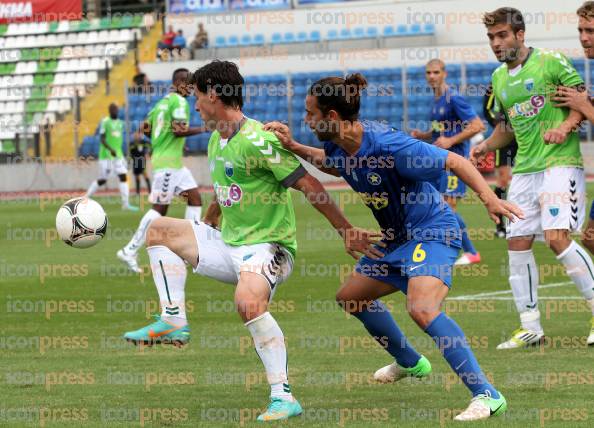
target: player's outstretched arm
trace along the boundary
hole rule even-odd
[[[292,185],[293,188],[302,192],[313,207],[326,217],[327,219],[343,239],[347,253],[357,260],[363,254],[374,259],[383,257],[383,253],[374,246],[374,243],[382,247],[382,243],[378,241],[382,237],[381,233],[373,232],[358,228],[351,225],[344,215],[333,201],[320,182],[314,177],[308,173],[306,173]]]
[[[467,140],[471,138],[477,134],[485,131],[485,127],[481,119],[477,116],[469,122],[465,128],[459,133],[450,137],[440,137],[436,140],[434,144],[439,147],[446,149],[448,149],[455,145],[462,143]]]
[[[172,130],[173,134],[177,137],[186,137],[200,134],[207,131],[206,127],[190,127],[186,122],[176,121],[172,121]]]
[[[512,203],[499,199],[492,190],[480,173],[471,162],[463,157],[452,152],[449,152],[446,162],[446,168],[450,170],[472,189],[475,191],[485,206],[491,218],[495,223],[499,224],[499,215],[503,215],[507,217],[512,221],[516,221],[516,217],[520,219],[524,218],[524,214],[519,207]]]
[[[505,122],[501,121],[495,127],[493,132],[490,137],[481,143],[478,144],[471,149],[470,158],[475,165],[488,153],[502,148],[510,144],[514,139],[515,135],[508,127],[508,126]]]
[[[265,124],[263,129],[269,132],[273,132],[279,140],[284,148],[304,159],[321,171],[328,174],[336,176],[340,176],[340,173],[334,168],[325,167],[326,163],[326,156],[323,149],[316,148],[301,144],[294,140],[288,126],[280,122],[270,122]]]

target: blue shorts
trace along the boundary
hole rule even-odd
[[[590,210],[590,219],[594,220],[594,201],[593,199],[592,204]]]
[[[356,271],[363,275],[392,285],[406,294],[409,278],[417,276],[432,276],[440,279],[446,286],[451,287],[452,283],[452,269],[460,250],[460,245],[458,241],[448,244],[441,241],[422,241],[412,240],[398,247],[384,249],[386,255],[380,259],[374,260],[367,257],[362,257],[356,266]]]
[[[444,171],[440,179],[438,188],[439,192],[445,196],[456,197],[464,197],[466,192],[466,184],[450,171]]]

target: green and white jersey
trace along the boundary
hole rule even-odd
[[[228,140],[222,138],[217,130],[210,137],[208,148],[208,161],[216,197],[222,212],[221,232],[225,243],[236,246],[260,243],[278,243],[284,246],[295,256],[297,247],[295,215],[288,187],[305,174],[305,170],[295,155],[283,148],[275,135],[262,129],[262,123],[248,118],[238,132]]]
[[[493,90],[496,100],[495,109],[503,112],[513,128],[518,147],[513,173],[518,174],[539,172],[554,166],[565,166],[582,167],[583,163],[577,133],[570,133],[563,144],[544,144],[543,135],[547,130],[558,127],[569,115],[569,109],[554,107],[551,98],[559,85],[568,86],[580,85],[584,83],[569,59],[560,53],[541,49],[534,49],[520,69],[509,71],[507,64],[503,64],[494,71],[492,77]]]
[[[189,104],[185,98],[176,93],[170,93],[159,101],[148,114],[147,119],[151,125],[151,136],[152,154],[151,158],[153,170],[157,170],[166,168],[179,169],[183,167],[182,156],[183,158],[183,149],[185,142],[185,137],[176,137],[173,132],[172,125],[172,121],[176,121],[189,123],[190,113]]]
[[[101,143],[99,147],[99,160],[119,159],[123,158],[123,122],[119,119],[112,119],[108,116],[103,118],[100,124],[99,132],[101,136],[105,135],[105,141],[107,145],[116,152],[116,157],[112,156],[109,150]]]

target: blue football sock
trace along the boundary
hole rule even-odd
[[[400,366],[407,368],[414,367],[422,356],[412,347],[401,330],[399,328],[391,314],[382,302],[377,300],[359,312],[350,313],[362,322],[367,330],[381,346],[387,350],[395,359]]]
[[[463,219],[459,213],[455,212],[456,217],[459,225],[462,232],[462,247],[464,252],[467,253],[476,254],[477,252],[473,244],[468,235],[466,225]]]
[[[432,321],[425,331],[434,340],[450,366],[457,374],[474,396],[489,391],[493,398],[499,398],[497,390],[488,382],[466,340],[464,333],[455,321],[442,312]]]

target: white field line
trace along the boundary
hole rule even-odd
[[[506,290],[491,292],[474,294],[458,296],[447,298],[447,300],[481,300],[484,298],[490,298],[496,296],[506,295],[512,293],[511,289]],[[554,283],[542,285],[539,285],[537,289],[540,290],[550,288],[560,287],[574,283],[571,281],[566,281],[564,282]],[[500,300],[498,299],[491,299],[494,300]],[[514,299],[511,296],[510,299]],[[539,299],[543,299],[541,296]],[[506,300],[505,298],[501,300]]]

